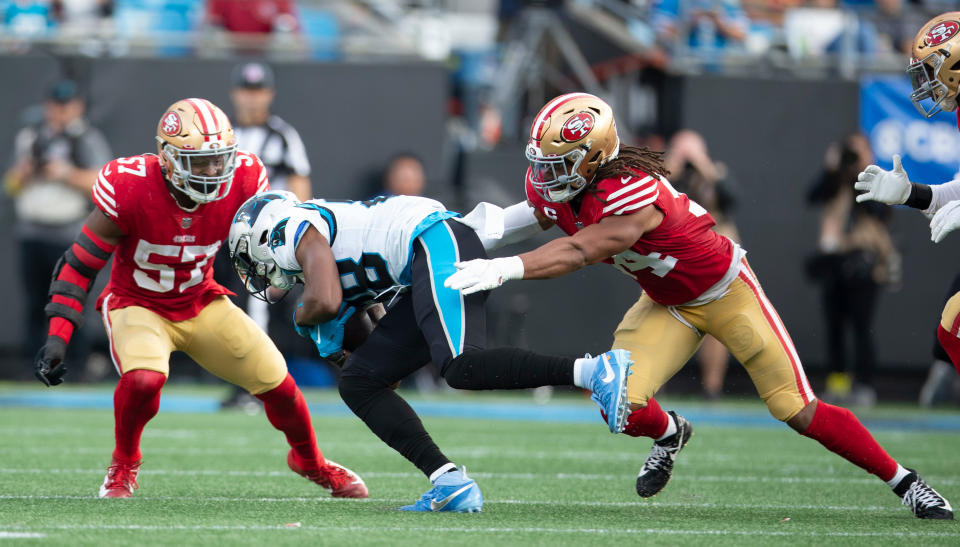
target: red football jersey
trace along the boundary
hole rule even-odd
[[[596,184],[596,192],[582,196],[579,214],[575,214],[569,202],[553,203],[542,198],[531,186],[528,169],[526,185],[527,198],[532,205],[554,221],[566,233],[570,235],[611,215],[630,214],[648,206],[654,206],[663,213],[664,219],[657,228],[645,234],[629,249],[604,261],[635,279],[653,300],[664,305],[678,305],[694,301],[721,280],[729,272],[734,256],[734,246],[730,240],[711,231],[715,221],[705,209],[685,195],[676,191],[666,180],[638,172],[637,176],[605,179]]]
[[[235,174],[229,193],[222,199],[199,206],[191,213],[180,208],[166,186],[158,156],[150,154],[117,159],[107,164],[100,172],[92,193],[93,203],[127,234],[116,248],[109,282],[97,301],[97,309],[106,306],[108,310],[140,305],[172,321],[182,321],[194,317],[217,296],[233,293],[213,280],[213,258],[228,234],[234,214],[247,198],[269,188],[266,172],[259,158],[250,153],[238,152]]]

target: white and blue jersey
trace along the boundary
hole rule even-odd
[[[302,278],[302,269],[296,258],[296,247],[308,227],[313,226],[329,243],[336,260],[345,302],[361,307],[374,301],[382,295],[401,291],[411,285],[411,267],[413,242],[432,226],[458,214],[447,210],[440,202],[423,197],[405,196],[391,196],[365,201],[329,201],[321,199],[310,200],[290,207],[287,216],[277,223],[271,231],[269,246],[276,264],[287,273]]]

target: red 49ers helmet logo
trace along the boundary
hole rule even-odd
[[[163,133],[169,136],[178,136],[181,130],[181,123],[180,116],[175,111],[169,111],[164,116],[161,122],[161,129]]]
[[[567,142],[575,142],[580,140],[587,136],[594,127],[595,120],[592,114],[588,112],[581,112],[569,118],[564,124],[561,130],[560,135],[563,140]]]
[[[946,21],[942,21],[927,32],[925,39],[926,44],[932,46],[942,44],[957,34],[958,30],[960,30],[960,23],[950,20]]]

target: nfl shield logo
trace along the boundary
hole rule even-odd
[[[182,217],[181,220],[181,228],[186,229],[190,227],[192,223],[192,217]]]

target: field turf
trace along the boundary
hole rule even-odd
[[[540,407],[527,395],[444,394],[425,401],[409,395],[424,411],[426,425],[445,452],[478,480],[486,500],[482,514],[408,514],[395,509],[418,498],[429,484],[419,472],[370,433],[359,420],[346,412],[332,392],[309,392],[319,443],[327,456],[361,473],[371,490],[371,500],[337,500],[285,468],[286,443],[261,414],[163,410],[145,430],[140,487],[132,500],[101,500],[95,497],[113,446],[109,388],[60,387],[43,391],[10,383],[0,387],[0,543],[14,545],[609,545],[814,545],[960,545],[960,522],[917,520],[881,482],[774,421],[756,401],[711,405],[667,398],[661,403],[691,417],[696,433],[677,463],[673,480],[658,497],[643,501],[634,492],[635,476],[649,449],[650,440],[610,435],[601,422],[587,422],[596,413],[590,402],[576,395],[561,396]],[[960,415],[883,407],[858,413],[893,455],[916,469],[947,498],[960,504]],[[214,402],[222,389],[169,387],[164,398]],[[509,419],[519,408],[521,419]]]

